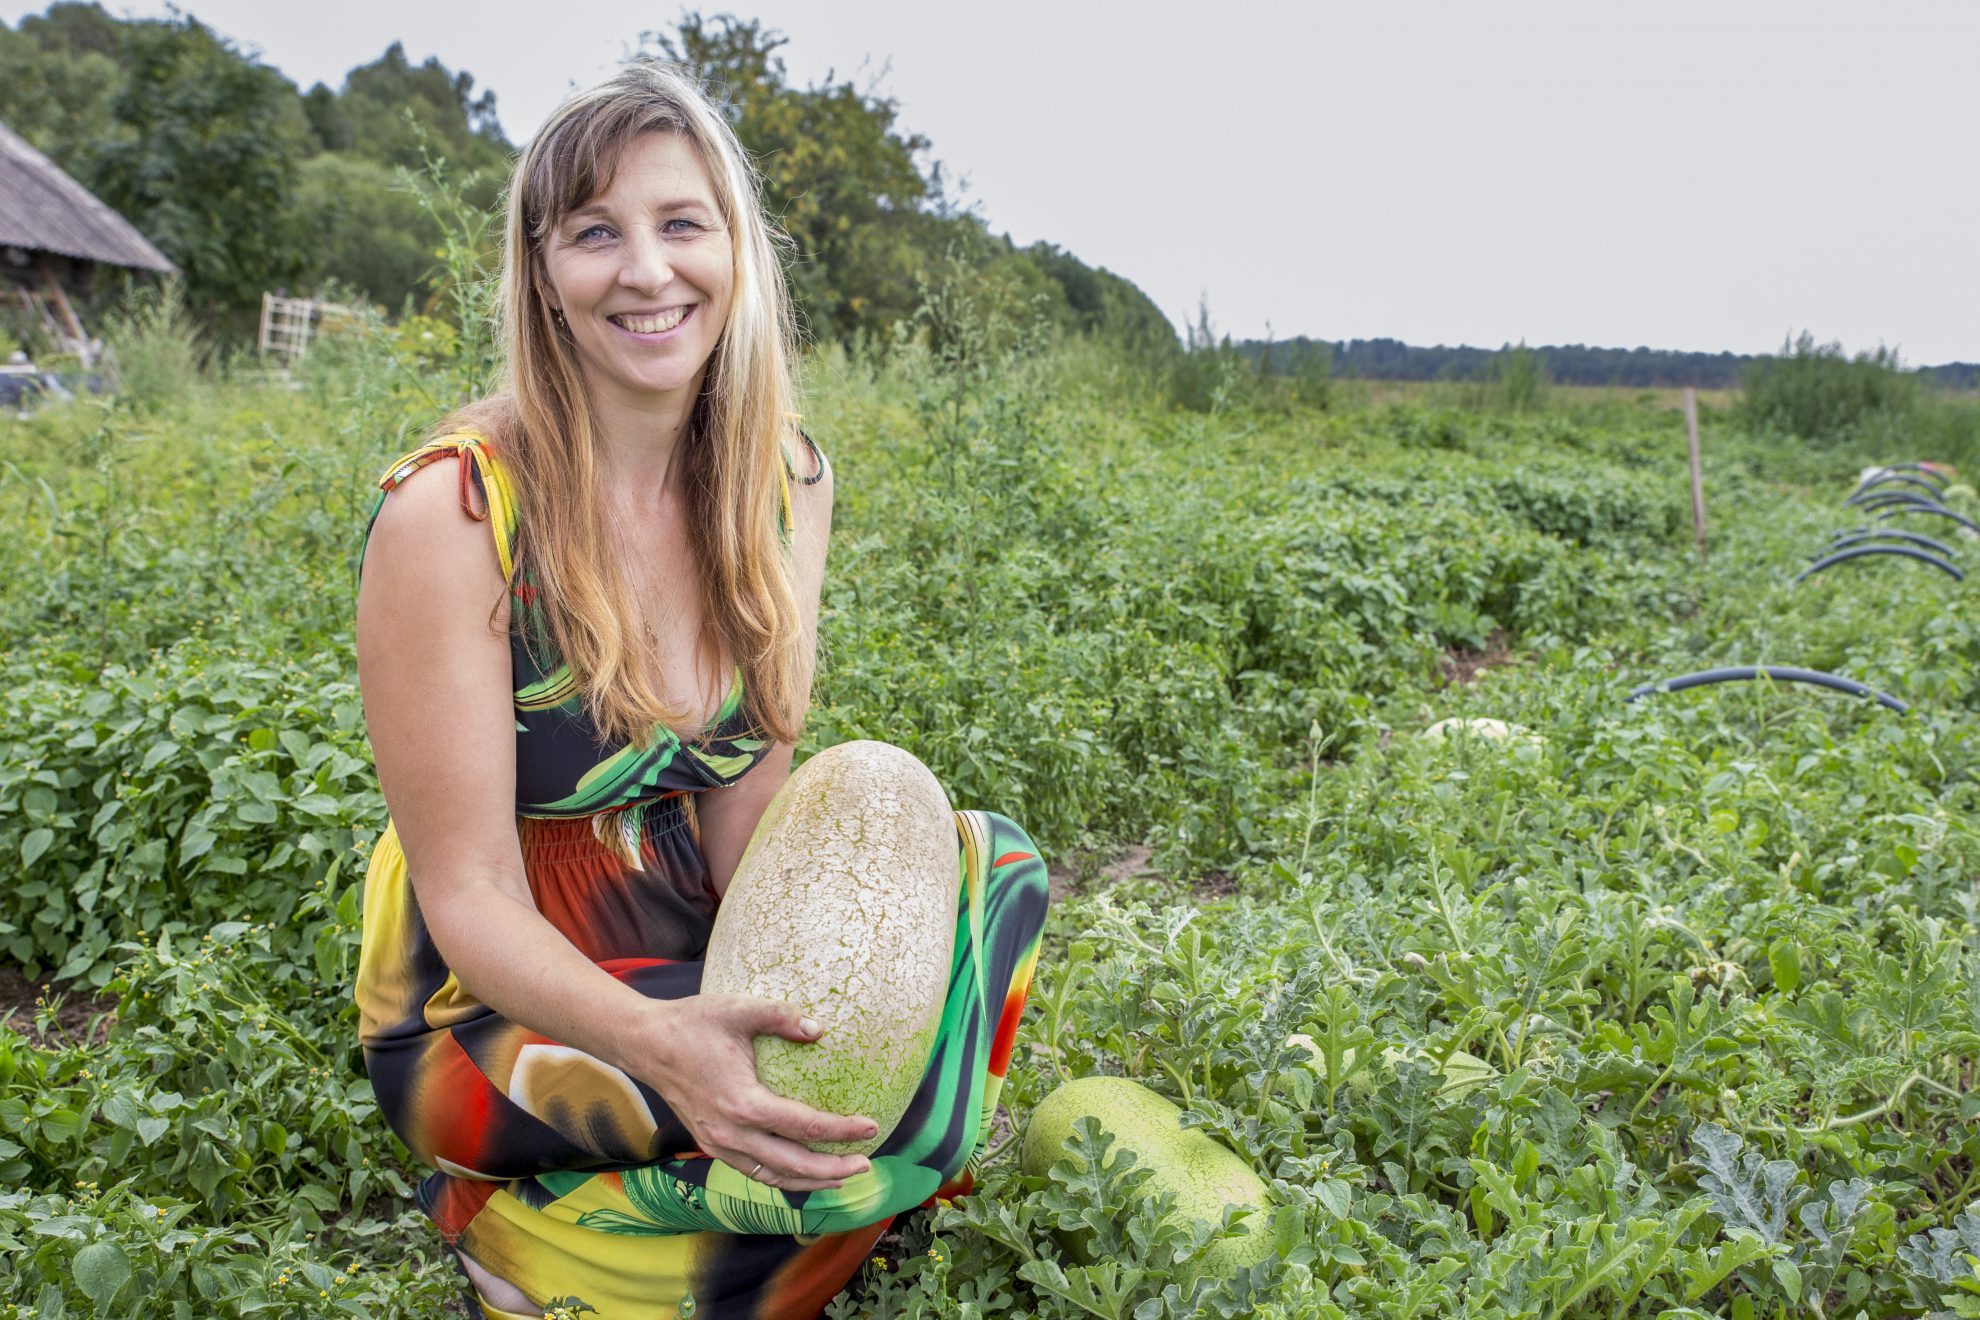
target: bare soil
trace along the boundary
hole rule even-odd
[[[1477,681],[1488,668],[1510,663],[1512,658],[1504,629],[1495,629],[1489,636],[1485,647],[1481,651],[1450,647],[1439,661],[1445,687],[1453,684],[1468,685]]]
[[[29,978],[17,964],[0,963],[0,1020],[39,1045],[96,1044],[105,1039],[117,1000],[114,996],[101,994],[83,987],[62,986]],[[59,1000],[51,1030],[43,1034],[36,1025],[38,999]]]
[[[1153,850],[1146,845],[1130,844],[1096,868],[1094,853],[1078,853],[1048,864],[1050,898],[1054,904],[1084,892],[1115,888],[1129,881],[1155,874],[1152,864]]]

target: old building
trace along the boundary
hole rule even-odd
[[[26,311],[30,324],[43,328],[63,352],[75,353],[86,369],[94,366],[101,344],[89,334],[78,309],[98,279],[99,268],[106,266],[162,273],[172,272],[176,267],[126,220],[17,135],[0,124],[0,309],[17,308]]]

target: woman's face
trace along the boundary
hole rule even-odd
[[[558,221],[543,243],[543,273],[547,295],[567,323],[588,385],[628,405],[644,408],[691,400],[726,322],[733,286],[732,247],[705,167],[689,141],[673,132],[646,132],[624,149],[610,186]]]

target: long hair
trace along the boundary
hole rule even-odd
[[[729,124],[694,81],[676,66],[643,58],[561,104],[516,163],[507,196],[499,312],[505,360],[502,388],[444,423],[486,433],[517,487],[521,533],[517,572],[527,570],[536,586],[550,640],[568,666],[594,728],[611,742],[644,745],[661,723],[686,736],[693,716],[667,701],[650,680],[652,650],[623,603],[629,589],[613,555],[599,483],[598,431],[570,332],[555,319],[542,280],[541,246],[560,219],[609,186],[625,148],[645,132],[674,132],[694,149],[709,175],[734,256],[731,306],[674,460],[682,474],[689,537],[708,630],[695,650],[725,649],[740,666],[749,714],[759,730],[783,742],[797,739],[808,703],[814,656],[803,626],[782,526],[785,448],[794,396],[795,321],[778,254],[779,236],[762,209],[757,175]]]

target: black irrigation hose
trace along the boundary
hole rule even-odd
[[[1846,678],[1821,671],[1787,667],[1761,666],[1738,666],[1713,669],[1641,685],[1632,691],[1625,700],[1631,702],[1652,693],[1681,691],[1688,688],[1732,681],[1748,681],[1763,678],[1770,680],[1805,683],[1856,696],[1873,698],[1880,704],[1898,713],[1906,713],[1908,708],[1904,702]]]
[[[1881,485],[1901,483],[1915,486],[1929,494],[1936,502],[1943,493],[1943,488],[1935,486],[1917,477],[1906,474],[1885,473],[1862,483],[1845,501],[1845,505],[1854,505],[1867,498],[1870,492]]]
[[[1877,515],[1877,521],[1885,521],[1894,516],[1905,513],[1929,513],[1950,518],[1967,528],[1980,533],[1980,524],[1956,512],[1942,506],[1910,505],[1900,505]]]
[[[1813,559],[1850,545],[1870,540],[1883,541],[1895,540],[1917,545],[1937,552],[1949,560],[1956,551],[1943,543],[1920,534],[1897,530],[1887,530],[1858,527],[1837,532],[1832,535],[1830,545],[1808,556]]]
[[[1951,484],[1949,479],[1941,473],[1920,463],[1912,462],[1880,465],[1869,479],[1873,481],[1883,476],[1905,472],[1914,472],[1936,483],[1939,490],[1943,491]]]
[[[1909,492],[1878,492],[1867,499],[1858,507],[1865,513],[1892,506],[1908,504],[1930,507],[1945,507],[1940,500],[1926,498]]]
[[[1792,580],[1795,584],[1836,564],[1853,559],[1869,556],[1892,555],[1918,560],[1941,570],[1960,582],[1964,580],[1964,573],[1954,566],[1926,552],[1902,546],[1878,545],[1862,545],[1831,554],[1805,569]]]

